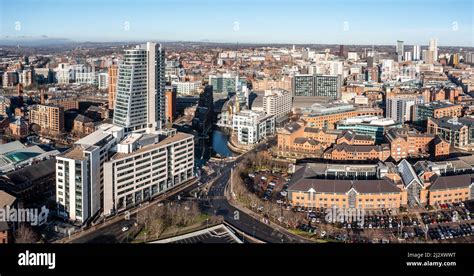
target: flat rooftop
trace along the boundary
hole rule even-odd
[[[228,227],[223,224],[220,224],[215,226],[201,230],[186,234],[166,239],[155,241],[149,243],[166,243],[187,244],[191,244],[202,243],[206,244],[217,243],[230,244],[239,243],[243,243]]]
[[[61,157],[77,160],[84,160],[86,159],[83,152],[84,151],[82,147],[78,146],[74,146],[74,147],[64,153]]]
[[[160,147],[164,145],[165,145],[188,138],[193,137],[193,135],[185,133],[179,132],[173,136],[167,137],[161,141],[155,144],[148,145],[134,151],[130,153],[116,153],[113,157],[112,155],[111,160],[115,160],[141,153],[147,150]]]

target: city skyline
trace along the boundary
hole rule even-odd
[[[145,0],[129,3],[125,1],[75,1],[64,3],[55,0],[41,1],[25,1],[21,0],[9,5],[1,4],[0,41],[15,39],[50,37],[69,39],[73,41],[107,42],[156,40],[161,41],[205,41],[227,43],[280,43],[313,44],[394,45],[397,40],[403,40],[408,45],[427,45],[430,38],[437,37],[440,46],[474,47],[472,10],[474,5],[468,0],[456,0],[452,5],[457,7],[456,14],[447,14],[441,1],[428,2],[424,0],[377,3],[372,0],[355,3],[348,1],[299,1],[293,2],[264,0],[256,2],[244,1],[225,3],[212,0],[192,1],[164,1],[152,2]],[[396,18],[392,20],[386,19],[395,14]]]

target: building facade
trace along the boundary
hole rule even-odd
[[[328,75],[316,74],[314,75],[295,75],[293,78],[293,95],[296,97],[321,97],[333,99],[341,99],[341,75]]]
[[[268,115],[262,112],[258,112],[247,110],[243,110],[233,115],[233,130],[237,137],[238,142],[242,144],[247,144],[251,145],[259,142],[268,136],[275,134],[275,117],[272,115]]]
[[[113,121],[115,125],[123,127],[126,133],[134,131],[146,132],[150,133],[161,129],[165,122],[165,55],[161,45],[151,42],[145,44],[139,45],[132,49],[125,50],[123,63],[119,67],[118,71],[117,92]]]
[[[49,130],[54,132],[59,133],[64,131],[64,109],[62,106],[52,105],[43,105],[39,104],[31,107],[29,111],[29,124],[36,124],[40,126],[42,130]]]
[[[263,110],[266,114],[275,116],[275,118],[281,118],[287,116],[291,112],[292,108],[292,96],[290,92],[285,90],[279,89],[274,89],[272,90],[266,90],[263,99]]]
[[[110,215],[149,200],[193,178],[194,176],[194,142],[192,134],[178,133],[173,136],[162,138],[157,135],[139,134],[131,134],[118,144],[118,152],[107,161],[104,166],[105,175],[104,192],[104,211],[105,215]]]
[[[92,217],[96,215],[103,206],[104,172],[104,164],[107,160],[109,155],[109,151],[123,136],[123,128],[104,123],[97,131],[77,141],[71,149],[56,157],[56,199],[58,211],[58,215],[78,223],[82,224]]]
[[[113,110],[115,105],[115,101],[117,90],[117,85],[118,67],[117,65],[113,65],[108,68],[108,95],[108,105],[109,109]]]

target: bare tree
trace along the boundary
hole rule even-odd
[[[39,239],[39,238],[36,232],[28,225],[24,223],[23,222],[15,232],[14,239],[15,237],[15,243],[36,243]]]

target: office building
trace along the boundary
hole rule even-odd
[[[103,124],[93,133],[77,141],[71,149],[56,157],[56,200],[58,208],[58,215],[80,224],[84,223],[90,218],[95,216],[103,206],[104,176],[104,164],[107,160],[109,156],[109,150],[123,137],[124,133],[123,128],[109,124]]]
[[[455,117],[429,118],[427,122],[427,132],[431,134],[438,135],[442,138],[446,140],[450,145],[456,148],[463,148],[470,145],[474,145],[474,118],[464,117],[459,118]]]
[[[108,215],[116,213],[136,205],[142,202],[148,201],[161,194],[180,185],[194,177],[194,141],[193,135],[182,133],[178,133],[168,137],[162,137],[156,134],[144,134],[132,133],[123,140],[117,146],[117,152],[104,165],[105,178],[104,183],[104,214]]]
[[[430,143],[435,137],[435,135],[427,133],[425,134],[421,133],[405,128],[392,128],[386,132],[386,137],[389,142],[390,146],[390,155],[394,160],[398,161],[404,158],[413,157],[418,157],[421,155],[425,155],[429,152],[430,148]]]
[[[125,50],[123,62],[119,67],[118,72],[117,91],[113,121],[115,125],[123,127],[126,133],[133,131],[151,133],[162,128],[165,122],[165,70],[164,66],[165,54],[160,44],[148,42],[146,44],[138,45],[134,48]]]
[[[349,145],[345,143],[340,144],[336,144],[331,147],[324,152],[323,157],[324,159],[335,160],[370,160],[374,161],[376,160],[385,161],[390,155],[390,150],[388,144],[374,145]]]
[[[371,115],[372,116],[383,116],[383,110],[378,108],[357,108],[352,105],[346,104],[338,104],[334,103],[324,104],[316,104],[318,103],[312,105],[310,109],[302,111],[301,119],[307,122],[309,127],[319,128],[323,128],[334,129],[337,122],[351,117]]]
[[[296,97],[322,97],[332,99],[340,99],[341,95],[341,75],[325,75],[317,74],[315,75],[295,75],[293,79],[293,95]]]
[[[198,81],[192,82],[177,81],[172,83],[172,85],[176,87],[176,90],[179,96],[192,96],[198,94],[202,89],[202,83]]]
[[[330,208],[335,207],[343,209],[354,208],[374,209],[389,208],[398,208],[406,204],[406,192],[398,187],[394,183],[387,179],[363,179],[355,181],[348,179],[321,179],[317,167],[316,169],[310,164],[306,164],[302,166],[298,166],[289,183],[288,192],[288,198],[289,202],[293,207],[297,207],[309,209],[322,208]],[[349,169],[354,168],[355,164],[347,167]],[[368,168],[360,168],[364,171]]]
[[[404,41],[398,40],[397,39],[396,50],[398,61],[398,62],[402,61],[404,53]]]
[[[313,75],[295,75],[293,78],[292,89],[294,97],[295,96],[313,96],[314,94],[314,80]]]
[[[392,128],[398,128],[402,127],[402,124],[390,118],[383,118],[376,116],[359,116],[345,119],[340,121],[336,123],[336,129],[345,130],[350,130],[360,135],[367,135],[369,136],[378,143],[382,143],[384,139],[384,136],[387,131]]]
[[[429,196],[428,200],[429,204],[434,206],[438,204],[442,204],[460,202],[464,202],[472,199],[474,195],[474,174],[459,174],[461,175],[441,176],[437,176],[430,186],[428,187],[429,191]]]
[[[282,152],[294,154],[295,153],[316,155],[322,153],[322,151],[334,144],[342,135],[344,131],[316,128],[307,126],[307,122],[302,121],[290,122],[282,128],[279,128],[277,132],[277,149]]]

